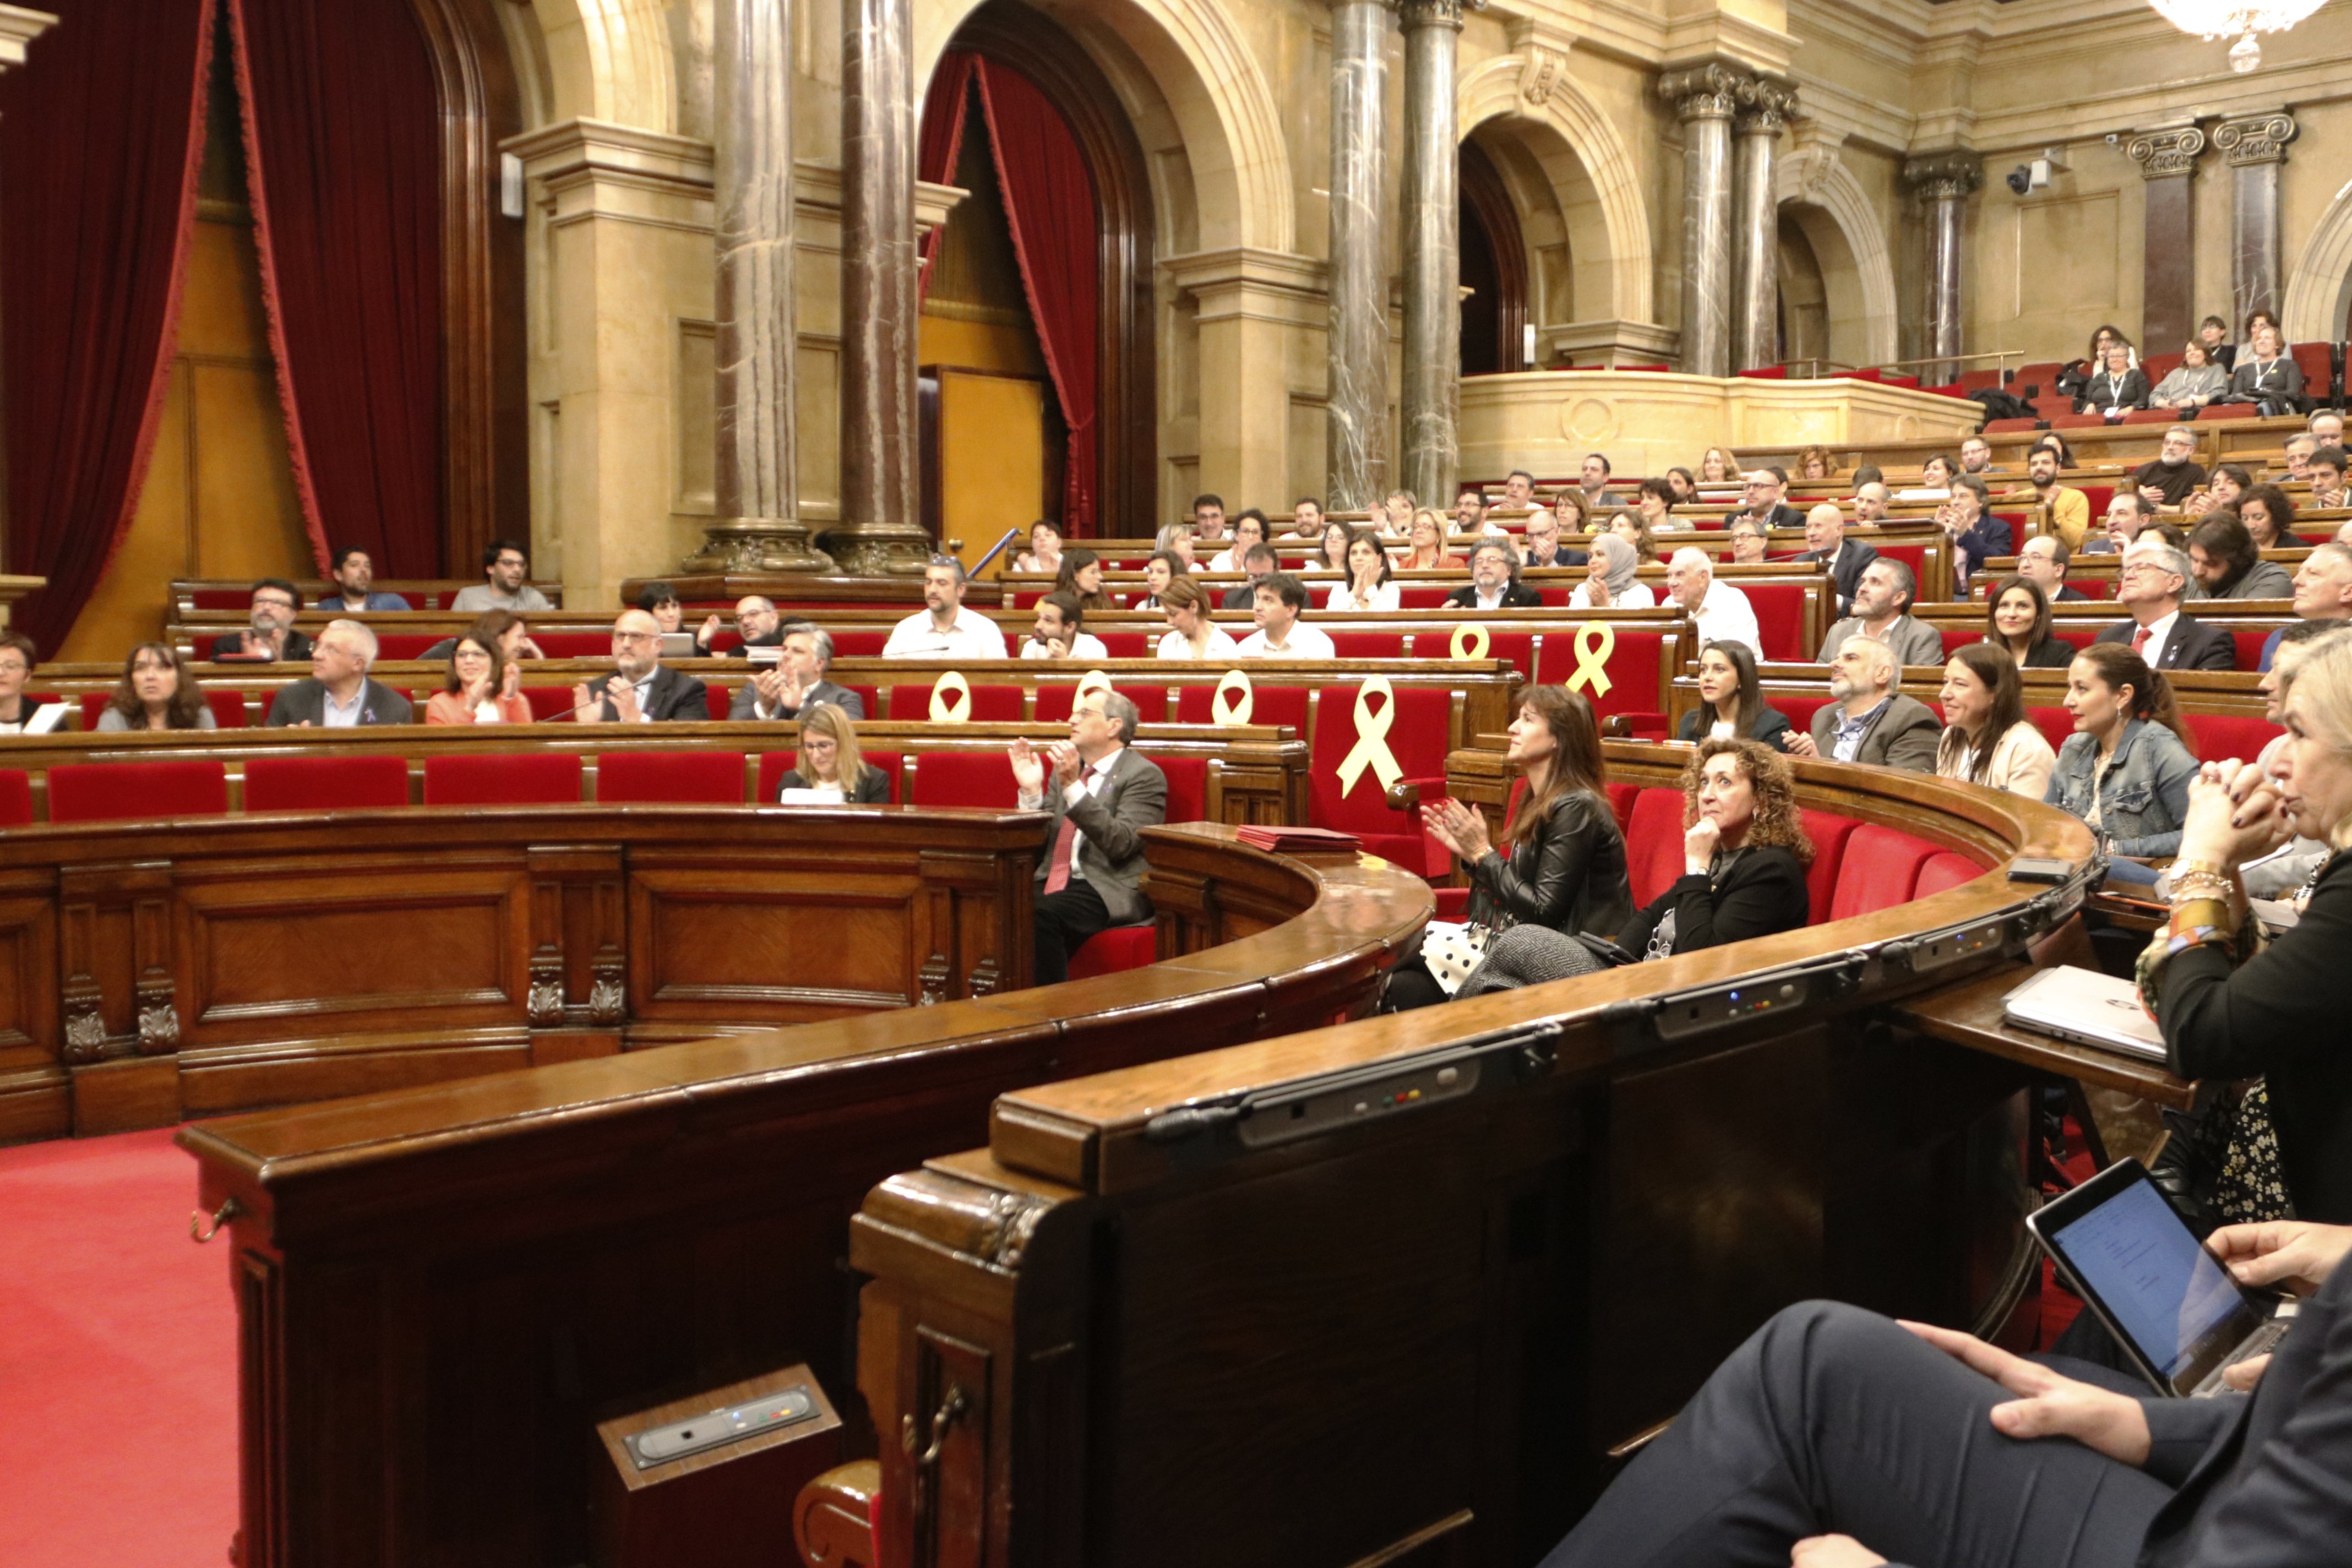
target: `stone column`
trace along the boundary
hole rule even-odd
[[[1732,184],[1730,126],[1740,78],[1720,65],[1710,64],[1668,74],[1660,79],[1660,94],[1675,106],[1685,135],[1680,367],[1685,373],[1718,376],[1730,373],[1731,218]]]
[[[1982,184],[1982,160],[1971,153],[1955,151],[1910,160],[1904,168],[1904,179],[1919,191],[1927,213],[1927,238],[1925,321],[1926,354],[1933,356],[1957,355],[1963,351],[1963,306],[1962,265],[1966,199]],[[1958,368],[1948,363],[1927,366],[1922,381],[1933,385],[1951,380]]]
[[[1458,110],[1455,69],[1464,0],[1402,0],[1400,13],[1404,42],[1405,110],[1402,205],[1404,247],[1403,363],[1401,395],[1402,485],[1428,505],[1444,510],[1456,479],[1460,364]]]
[[[683,563],[688,572],[754,574],[830,570],[831,560],[810,546],[808,527],[799,520],[794,385],[797,327],[793,247],[792,0],[717,0],[714,175],[716,437],[714,490],[716,518],[702,551]]]
[[[844,0],[843,58],[841,319],[840,521],[824,538],[843,571],[855,574],[919,574],[936,547],[918,520],[919,427],[916,408],[918,331],[916,186],[917,111],[913,82],[911,0]]]
[[[1762,78],[1740,83],[1734,128],[1736,148],[1734,174],[1732,363],[1736,369],[1756,369],[1778,361],[1778,281],[1777,156],[1779,137],[1797,104],[1794,89]]]
[[[1358,510],[1379,500],[1387,487],[1386,376],[1388,345],[1385,233],[1381,208],[1384,153],[1387,6],[1381,0],[1334,0],[1331,34],[1332,74],[1330,121],[1326,506],[1332,510]]]
[[[2298,126],[2289,113],[2278,110],[2223,121],[2212,132],[2213,144],[2222,152],[2232,175],[2232,334],[2241,334],[2247,317],[2255,310],[2277,311],[2280,294],[2280,252],[2279,171],[2286,157],[2286,146],[2298,133]]]
[[[2127,155],[2140,165],[2144,179],[2144,306],[2141,335],[2142,353],[2170,353],[2192,335],[2195,321],[2193,178],[2198,156],[2207,145],[2204,132],[2193,124],[2138,133],[2126,145]]]

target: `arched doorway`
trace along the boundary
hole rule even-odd
[[[1822,266],[1803,229],[1785,208],[1778,220],[1778,362],[1833,359],[1829,306]]]
[[[1469,291],[1462,303],[1460,345],[1462,375],[1520,370],[1526,366],[1525,331],[1528,319],[1527,254],[1516,206],[1498,170],[1475,140],[1461,144],[1459,173],[1460,203],[1459,235],[1460,281]]]

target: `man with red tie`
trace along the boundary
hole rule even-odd
[[[2137,541],[2125,552],[2115,598],[2132,618],[2106,627],[2095,637],[2098,642],[2127,642],[2152,669],[2200,669],[2230,670],[2235,668],[2235,641],[2225,630],[2202,625],[2180,609],[2191,566],[2184,555],[2152,536]]]
[[[1109,927],[1141,923],[1153,918],[1150,901],[1139,889],[1147,866],[1140,829],[1164,822],[1167,787],[1162,771],[1130,748],[1139,715],[1133,701],[1104,688],[1083,691],[1072,708],[1069,741],[1052,744],[1042,756],[1025,737],[1013,742],[1008,752],[1023,809],[1046,809],[1051,815],[1045,858],[1036,870],[1033,973],[1035,984],[1055,984],[1067,978],[1069,957],[1090,937]]]

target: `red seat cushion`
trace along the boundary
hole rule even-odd
[[[1451,585],[1407,584],[1400,586],[1398,605],[1402,609],[1433,609],[1444,607],[1445,600],[1454,590]]]
[[[510,804],[578,804],[582,798],[583,761],[577,754],[549,752],[429,756],[424,765],[424,803],[430,807]]]
[[[2247,763],[2258,759],[2263,747],[2281,733],[2280,728],[2256,715],[2189,714],[2183,717],[2194,739],[2194,753],[2201,759],[2217,761],[2233,757]]]
[[[797,755],[794,752],[775,751],[761,753],[755,798],[758,803],[773,804],[779,795],[783,775],[796,766]],[[896,805],[900,797],[900,778],[903,758],[900,752],[862,750],[861,755],[866,765],[881,770],[889,783],[889,802]]]
[[[1251,723],[1288,727],[1303,737],[1307,730],[1311,689],[1302,687],[1253,683]],[[1178,722],[1204,726],[1213,722],[1215,681],[1190,682],[1179,689]]]
[[[1986,869],[1966,856],[1952,851],[1942,851],[1929,858],[1919,868],[1913,897],[1923,898],[1963,885],[1983,874]]]
[[[53,823],[224,815],[227,806],[226,768],[219,761],[199,759],[137,763],[60,764],[47,770],[49,818]]]
[[[423,658],[426,649],[442,640],[441,637],[429,633],[399,633],[379,632],[377,636],[378,647],[377,659],[387,661],[415,660]]]
[[[0,827],[27,825],[33,821],[33,807],[29,776],[23,769],[0,770]]]
[[[1822,810],[1801,806],[1801,816],[1808,838],[1814,845],[1815,858],[1808,869],[1809,924],[1821,924],[1829,918],[1836,880],[1853,835],[1859,824],[1855,819]]]
[[[1151,759],[1160,766],[1167,784],[1164,821],[1171,824],[1209,820],[1207,802],[1210,759],[1197,756],[1163,756]]]
[[[1621,713],[1643,713],[1663,711],[1660,670],[1665,633],[1614,626],[1614,642],[1602,667],[1611,685],[1604,694],[1589,682],[1583,689],[1598,717],[1604,719]],[[1536,658],[1538,684],[1565,684],[1577,675],[1580,666],[1577,645],[1578,627],[1545,632]],[[1684,647],[1680,655],[1687,658],[1693,651]]]
[[[1830,704],[1832,700],[1828,694],[1825,677],[1824,683],[1819,689],[1800,694],[1771,694],[1769,704],[1782,712],[1790,721],[1792,731],[1810,735],[1812,718],[1820,709]]]
[[[623,751],[600,754],[597,761],[596,798],[603,803],[689,803],[738,804],[743,800],[744,752],[686,751],[674,752]]]
[[[534,631],[530,634],[533,641],[549,658],[592,658],[609,656],[612,650],[610,631]]]
[[[1629,881],[1635,906],[1647,907],[1682,875],[1685,800],[1682,789],[1671,786],[1650,786],[1638,790],[1625,826]]]
[[[1865,823],[1855,828],[1838,870],[1829,919],[1835,921],[1889,909],[1912,898],[1921,867],[1939,850],[1933,843],[1878,824]]]
[[[2183,416],[2180,410],[2168,408],[2127,410],[2120,423],[2126,426],[2178,423]],[[2104,508],[2094,511],[2094,517],[2104,516]]]
[[[1983,641],[1982,628],[1976,626],[1938,626],[1938,633],[1947,659],[1961,648]]]
[[[1764,659],[1772,661],[1804,662],[1816,651],[1806,646],[1806,586],[1796,584],[1737,584],[1748,598],[1757,619]]]
[[[1039,722],[1066,722],[1075,705],[1076,683],[1065,683],[1041,684],[1036,687],[1034,720]],[[1165,687],[1125,686],[1113,689],[1137,705],[1140,722],[1164,722],[1167,715],[1167,691]]]
[[[573,721],[576,699],[571,687],[523,686],[520,691],[530,708],[533,719],[538,721]]]
[[[1018,789],[1008,757],[1001,749],[969,752],[927,752],[915,754],[910,803],[918,806],[961,806],[1012,808],[1018,805]]]
[[[245,693],[233,689],[209,689],[205,693],[206,701],[214,715],[216,728],[225,729],[247,727],[247,714]]]
[[[2054,415],[2049,420],[2050,427],[2054,430],[2101,426],[2108,423],[2104,415],[2095,413],[2066,413]]]
[[[1156,923],[1108,928],[1090,938],[1069,958],[1068,978],[1074,980],[1146,966],[1156,961]]]
[[[1451,868],[1451,854],[1424,832],[1415,813],[1391,809],[1378,773],[1368,767],[1354,777],[1352,789],[1343,789],[1338,773],[1358,742],[1358,685],[1332,685],[1319,689],[1311,723],[1309,771],[1309,825],[1356,834],[1368,852],[1428,879],[1442,877]],[[1386,732],[1386,743],[1405,779],[1443,780],[1450,741],[1452,693],[1433,687],[1392,689],[1395,710]]]
[[[1535,635],[1526,631],[1496,631],[1490,626],[1486,658],[1508,660],[1524,679],[1533,670],[1535,653]],[[1416,632],[1403,653],[1407,657],[1429,660],[1452,660],[1453,627],[1442,631]]]
[[[1115,658],[1140,658],[1152,657],[1156,647],[1156,641],[1148,632],[1133,631],[1107,631],[1097,634],[1103,644],[1108,657]]]
[[[1026,718],[1026,689],[1019,686],[972,684],[968,722],[1021,722]],[[932,683],[891,685],[887,691],[888,716],[894,722],[925,722],[929,721]]]
[[[1606,786],[1610,805],[1622,833],[1627,831],[1631,813],[1640,787],[1633,784],[1611,783]]]
[[[1342,658],[1393,658],[1402,657],[1404,637],[1402,632],[1373,632],[1335,631],[1330,634],[1336,656]]]
[[[862,658],[879,657],[887,641],[889,633],[887,629],[864,629],[845,628],[830,630],[835,656],[841,658],[857,657]]]
[[[2263,647],[2273,631],[2265,628],[2243,629],[2232,628],[2231,634],[2233,642],[2234,669],[2250,671],[2259,669]]]
[[[253,757],[244,769],[243,806],[247,812],[276,810],[399,807],[410,805],[409,766],[405,759],[384,754],[345,757]]]
[[[2031,706],[2026,709],[2026,717],[2034,723],[2054,750],[2060,748],[2075,733],[2074,716],[2067,710],[2060,706]]]

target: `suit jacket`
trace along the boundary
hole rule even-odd
[[[1522,583],[1507,584],[1498,608],[1541,608],[1543,601],[1538,591]],[[1476,609],[1477,588],[1474,583],[1456,590],[1444,601],[1444,607]]]
[[[265,727],[286,727],[306,722],[315,726],[324,726],[326,687],[314,678],[305,678],[282,687],[272,702],[265,721]],[[409,699],[371,679],[365,680],[360,722],[364,725],[404,724],[415,721]]]
[[[2220,628],[2204,626],[2185,612],[2179,615],[2163,647],[2157,668],[2220,670],[2236,669],[2235,638]],[[2121,643],[2128,645],[2137,627],[2135,621],[2126,620],[2102,630],[2095,640],[2101,643]]]
[[[1227,610],[1249,610],[1254,608],[1255,584],[1245,582],[1224,593],[1220,602],[1221,607]]]
[[[1803,513],[1785,503],[1777,503],[1768,521],[1768,527],[1779,529],[1802,529],[1804,522]],[[1746,508],[1724,513],[1721,526],[1727,530],[1740,516],[1753,516]]]
[[[210,647],[210,658],[214,660],[242,657],[247,639],[247,632],[236,631],[214,638]],[[287,636],[278,662],[308,661],[313,650],[312,639],[298,630],[291,630]]]
[[[1935,627],[1906,613],[1890,625],[1883,637],[1895,651],[1899,663],[1906,666],[1942,666],[1946,661],[1941,636]],[[1860,618],[1848,616],[1834,623],[1817,654],[1817,663],[1831,664],[1847,637],[1865,632],[1865,626]]]
[[[1053,849],[1066,815],[1083,836],[1076,866],[1103,901],[1113,924],[1137,924],[1151,917],[1151,904],[1139,887],[1148,868],[1140,828],[1161,824],[1165,820],[1167,786],[1161,769],[1129,747],[1120,750],[1099,790],[1081,796],[1076,805],[1065,806],[1063,790],[1054,787],[1049,775],[1042,807],[1051,815],[1034,879],[1041,889],[1050,871]]]
[[[1762,742],[1777,752],[1785,751],[1785,739],[1791,723],[1785,714],[1769,706],[1761,708],[1746,738]],[[1715,721],[1713,715],[1704,707],[1686,711],[1682,720],[1677,738],[1683,742],[1696,743],[1706,737],[1701,733],[1702,720],[1710,731]]]
[[[749,658],[748,649],[754,647],[780,647],[782,643],[782,633],[781,629],[764,636],[739,643],[725,654],[715,653],[697,637],[695,647],[695,658]]]
[[[2077,602],[2085,600],[2086,596],[2078,590],[2069,585],[2063,584],[2054,598],[2057,602]]]
[[[1530,567],[1549,564],[1555,567],[1571,567],[1587,565],[1589,559],[1588,552],[1571,549],[1564,545],[1556,547],[1552,560],[1549,563],[1528,562]]]
[[[1853,760],[1857,763],[1925,773],[1934,773],[1942,726],[1933,711],[1916,700],[1896,693],[1881,709],[1864,735]],[[1822,760],[1833,760],[1837,724],[1843,715],[1842,705],[1832,702],[1815,711],[1811,727],[1811,737]]]
[[[648,719],[654,721],[704,721],[709,716],[705,682],[669,667],[660,665],[654,673],[645,705]],[[609,694],[602,700],[601,715],[604,722],[617,722],[619,716]],[[602,689],[603,681],[589,681],[592,691]]]
[[[842,710],[854,722],[866,718],[860,695],[824,679],[809,688],[800,707],[789,710],[781,708],[771,717],[779,721],[795,721],[808,707],[829,703]],[[735,721],[758,720],[756,706],[759,694],[755,686],[747,682],[734,690],[728,718]]]
[[[1836,614],[1841,617],[1848,615],[1860,574],[1880,557],[1874,548],[1867,543],[1849,542],[1843,545],[1837,554],[1832,574],[1836,588]],[[1823,563],[1832,559],[1828,552],[1806,552],[1794,558],[1801,563]]]
[[[1963,574],[1972,574],[1990,558],[2012,556],[2015,552],[2014,531],[2008,521],[1988,511],[1980,515],[1977,522],[1952,541]]]

